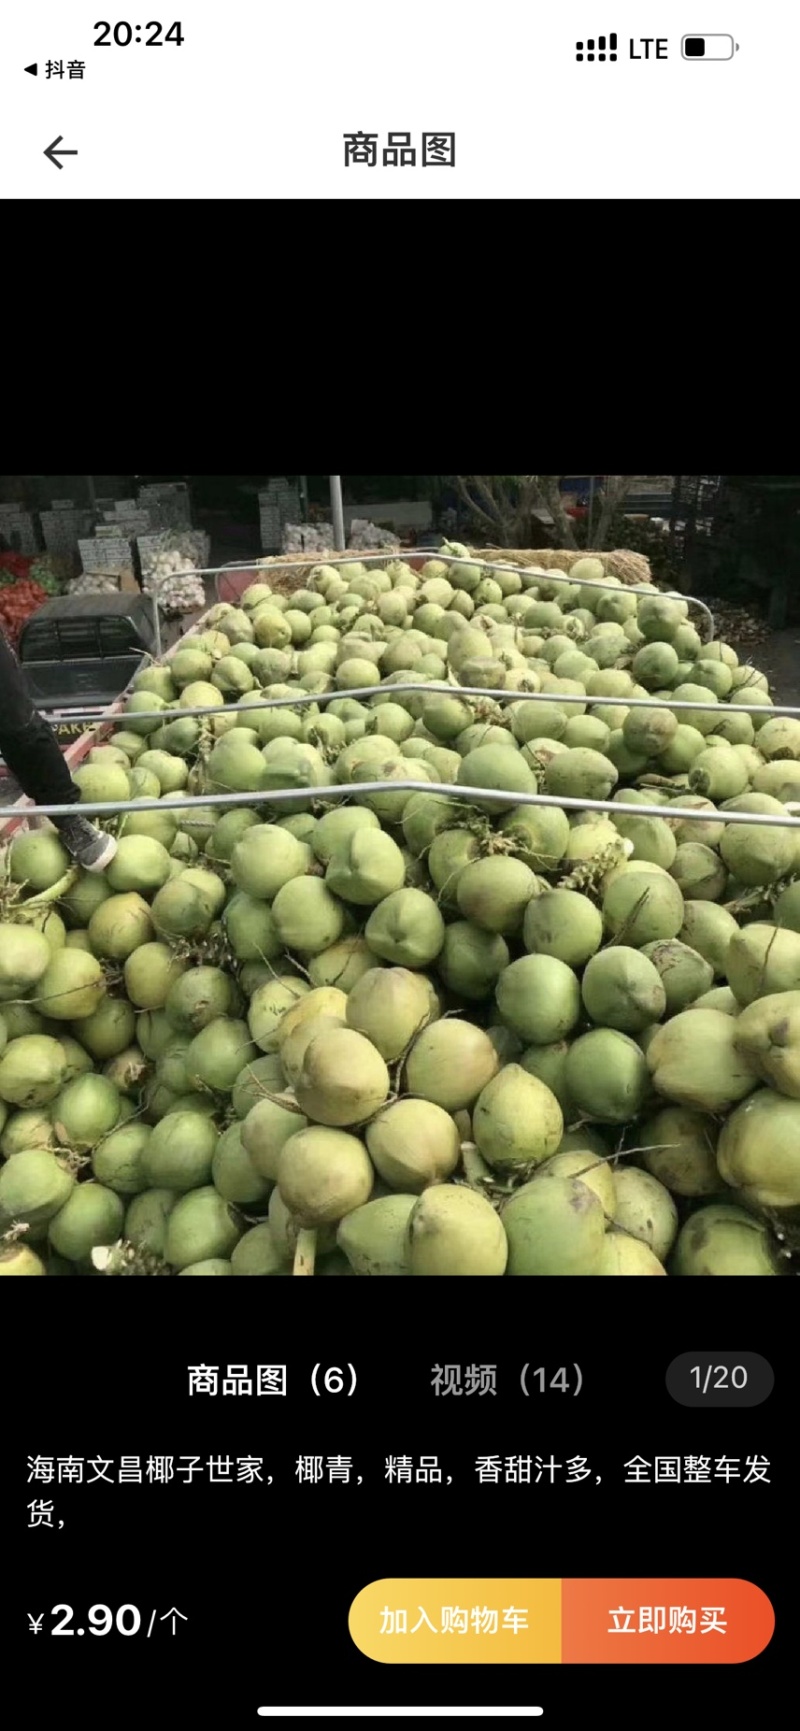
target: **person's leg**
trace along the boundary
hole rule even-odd
[[[35,804],[78,804],[80,791],[74,782],[49,724],[32,704],[17,658],[0,630],[0,750],[8,768],[26,796]],[[69,853],[88,871],[102,871],[114,856],[117,848],[113,838],[96,829],[89,821],[77,813],[68,817],[53,820]]]

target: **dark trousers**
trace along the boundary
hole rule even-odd
[[[18,661],[0,629],[0,752],[9,770],[26,796],[35,804],[75,804],[80,796],[51,728],[33,704],[27,690]]]

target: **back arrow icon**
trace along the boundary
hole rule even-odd
[[[63,169],[63,164],[57,158],[66,155],[78,155],[77,150],[67,150],[59,151],[55,148],[62,142],[62,135],[59,135],[44,152],[45,156],[55,164],[59,169]]]

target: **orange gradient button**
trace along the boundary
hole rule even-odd
[[[355,1597],[349,1612],[349,1632],[356,1647],[370,1659],[387,1664],[514,1664],[741,1663],[756,1657],[770,1642],[775,1626],[773,1607],[759,1587],[740,1579],[639,1579],[423,1578],[381,1580],[369,1584]]]

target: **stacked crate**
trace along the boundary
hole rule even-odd
[[[0,537],[14,549],[24,555],[34,555],[39,549],[38,539],[34,517],[19,504],[0,505]]]
[[[291,486],[286,479],[272,477],[266,489],[259,492],[260,530],[262,552],[273,553],[281,550],[282,533],[286,523],[297,523],[300,513],[300,497],[299,488]]]
[[[153,529],[179,531],[191,528],[191,509],[188,489],[185,483],[157,483],[140,487],[138,498],[139,506],[149,510]]]
[[[81,537],[89,534],[92,524],[92,513],[85,509],[77,508],[72,501],[54,501],[51,510],[40,512],[40,519],[46,550],[54,555],[73,556],[78,550]]]

